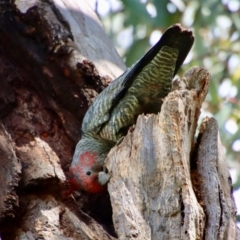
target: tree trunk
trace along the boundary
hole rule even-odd
[[[131,129],[123,141],[112,149],[106,161],[106,165],[111,175],[107,193],[91,194],[83,192],[75,192],[73,197],[66,199],[60,194],[65,188],[66,177],[76,143],[80,137],[80,128],[82,119],[87,109],[97,94],[126,68],[102,28],[95,14],[88,5],[87,1],[65,0],[25,1],[19,0],[14,3],[4,0],[0,6],[0,168],[0,239],[50,239],[102,239],[239,239],[239,233],[235,221],[235,210],[231,189],[231,181],[218,135],[217,124],[214,119],[204,119],[196,139],[194,140],[201,104],[207,93],[209,78],[208,72],[200,68],[191,68],[182,79],[174,82],[173,90],[164,101],[161,112],[157,115],[139,116],[135,129]]]

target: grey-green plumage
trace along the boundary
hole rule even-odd
[[[173,25],[163,34],[161,38],[142,58],[115,80],[105,89],[100,93],[88,110],[83,120],[82,127],[83,136],[76,147],[73,159],[72,166],[76,165],[81,154],[88,152],[96,154],[96,162],[102,165],[107,153],[118,140],[127,133],[128,128],[135,123],[138,115],[142,113],[157,113],[160,109],[163,98],[170,92],[173,78],[185,59],[192,46],[194,39],[192,32],[184,29],[179,25]]]
[[[101,93],[90,107],[83,120],[82,129],[85,136],[89,135],[93,137],[109,140],[115,142],[121,137],[126,134],[126,129],[136,121],[136,117],[142,113],[155,113],[159,111],[162,100],[168,93],[171,89],[172,79],[187,55],[193,43],[194,39],[191,32],[184,30],[178,25],[174,25],[166,31],[158,43],[144,56],[146,60],[143,58],[128,69],[125,73],[115,80]],[[147,63],[148,58],[152,60]],[[146,63],[146,66],[141,62]]]
[[[115,142],[125,134],[128,127],[134,124],[138,115],[144,112],[155,112],[159,109],[163,98],[167,95],[171,88],[171,82],[173,75],[178,54],[178,50],[165,46],[164,46],[150,63],[146,66],[143,69],[136,78],[124,96],[112,111],[110,116],[109,116],[107,124],[104,125],[99,132],[100,136],[105,139],[108,139]],[[162,66],[159,70],[158,66]],[[101,106],[104,108],[104,105]],[[157,106],[157,110],[155,110]]]

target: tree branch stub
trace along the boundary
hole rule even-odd
[[[219,137],[217,121],[213,118],[205,118],[201,126],[199,136],[199,143],[197,155],[197,171],[199,178],[203,180],[199,186],[199,188],[207,217],[205,229],[205,240],[216,239],[222,240],[225,239],[229,240],[240,239],[239,229],[236,226],[236,209],[232,193],[232,183],[225,158],[221,141]]]
[[[114,225],[120,240],[121,239],[202,239],[204,228],[204,222],[205,216],[202,208],[199,204],[192,189],[190,174],[190,153],[192,149],[193,139],[195,132],[202,102],[206,96],[209,82],[209,74],[206,70],[196,67],[189,70],[184,76],[182,80],[174,85],[175,91],[171,92],[166,98],[158,115],[139,116],[134,132],[129,132],[121,144],[112,149],[108,157],[106,165],[112,175],[108,187],[112,204]],[[178,228],[171,229],[171,226],[178,226]]]

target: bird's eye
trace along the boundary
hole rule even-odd
[[[86,173],[89,177],[91,175],[91,171],[87,171]]]

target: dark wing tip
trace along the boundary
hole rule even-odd
[[[168,46],[172,48],[174,48],[178,50],[178,57],[176,63],[174,74],[175,75],[184,61],[188,54],[194,42],[194,37],[192,31],[184,28],[178,23],[173,25],[166,30],[163,34],[159,41],[146,53],[134,67],[126,76],[123,83],[125,88],[128,88],[131,84],[134,78],[142,69],[145,66],[153,59],[163,46]]]
[[[191,30],[187,29],[183,27],[182,27],[180,23],[176,23],[178,24],[174,24],[171,26],[163,33],[162,38],[166,37],[164,36],[169,36],[173,37],[179,35],[183,35],[187,36],[194,41],[194,37]]]
[[[184,28],[178,23],[173,25],[166,30],[157,44],[160,44],[160,46],[164,46],[166,45],[173,48],[178,49],[179,55],[178,53],[178,58],[176,64],[174,75],[176,74],[180,67],[183,63],[189,52],[194,42],[194,38],[193,33],[192,31]]]

